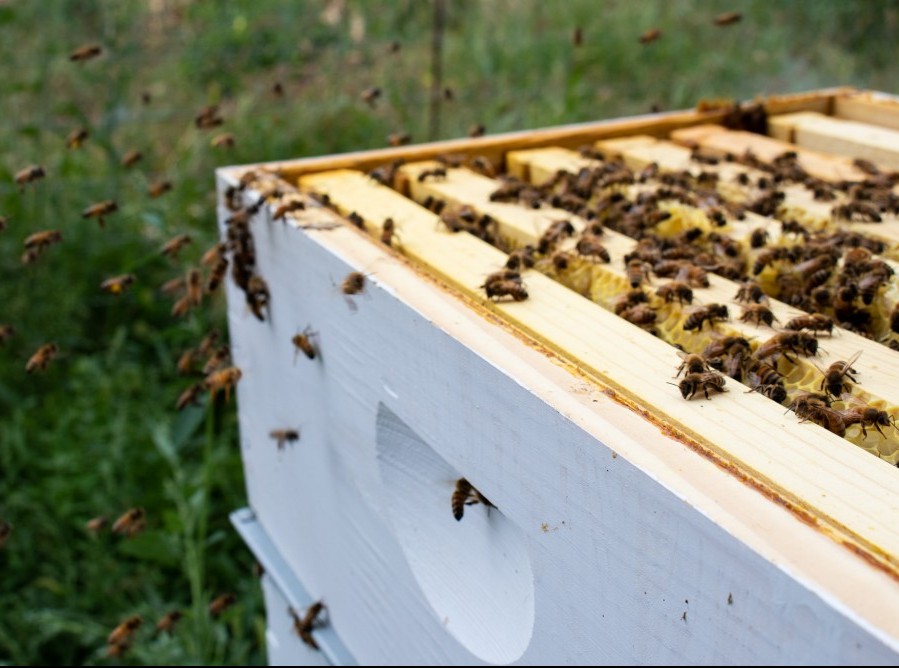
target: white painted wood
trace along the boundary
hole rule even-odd
[[[252,225],[259,266],[272,291],[272,319],[260,324],[245,308],[242,295],[228,280],[229,322],[234,359],[244,374],[237,388],[241,438],[250,505],[280,554],[314,596],[326,599],[336,632],[359,663],[481,664],[497,657],[524,665],[552,663],[896,663],[899,651],[899,583],[712,463],[659,432],[657,427],[437,286],[348,229],[306,231],[270,221],[264,211]],[[518,532],[533,576],[534,620],[523,648],[498,637],[498,654],[490,654],[444,621],[423,590],[422,569],[396,518],[404,509],[444,497],[449,521],[452,480],[435,490],[423,484],[409,485],[410,499],[397,494],[378,453],[378,407],[385,407],[450,468],[472,479]],[[335,285],[352,269],[368,272],[370,285],[351,310]],[[319,333],[320,360],[295,359],[290,337],[308,324]],[[279,451],[268,431],[290,425],[302,429],[301,440]],[[491,593],[489,577],[473,571],[466,576],[482,582],[485,596]],[[430,577],[440,578],[441,566],[435,563]]]

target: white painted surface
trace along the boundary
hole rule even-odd
[[[528,644],[515,663],[896,663],[899,658],[899,584],[683,446],[660,435],[654,427],[439,290],[420,291],[415,274],[370,246],[351,243],[353,231],[307,232],[259,218],[253,225],[259,266],[272,291],[272,321],[260,323],[244,308],[242,295],[228,280],[232,353],[244,374],[238,388],[242,448],[251,507],[282,555],[314,596],[326,598],[335,630],[359,663],[473,664],[509,658],[513,653],[490,655],[444,625],[416,575],[426,564],[411,564],[394,516],[401,509],[378,460],[377,407],[385,406],[454,470],[471,479],[519,532],[533,573],[534,621]],[[351,311],[335,286],[350,270],[371,272],[368,291]],[[320,360],[294,359],[290,337],[309,323],[319,334]],[[268,436],[270,429],[300,425],[302,439],[280,451]],[[484,600],[467,594],[457,607],[475,609]],[[468,577],[490,588],[484,575],[473,571]],[[463,578],[455,575],[445,583],[449,589]]]

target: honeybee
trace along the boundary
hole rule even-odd
[[[691,304],[693,300],[693,292],[688,284],[678,281],[672,281],[660,287],[656,290],[656,295],[667,303],[671,303],[675,301],[681,304]]]
[[[199,269],[195,268],[190,268],[185,277],[186,298],[189,299],[192,306],[197,306],[201,304],[203,291],[202,278]]]
[[[844,393],[842,398],[850,407],[838,412],[847,428],[852,425],[859,424],[862,431],[863,437],[867,437],[867,428],[874,427],[880,435],[886,437],[881,427],[895,426],[895,418],[885,411],[866,404],[858,399]]]
[[[199,403],[199,398],[205,387],[204,383],[200,382],[192,385],[183,391],[176,402],[176,406],[177,410],[181,411],[189,405],[194,404],[195,405]]]
[[[9,217],[1,215],[0,216],[0,232],[5,231],[7,228],[9,221]]]
[[[789,409],[794,411],[801,421],[811,421],[827,429],[838,436],[844,437],[847,425],[841,414],[830,407],[826,396],[803,392],[797,395],[790,404]]]
[[[601,242],[597,235],[590,233],[586,233],[581,236],[576,245],[576,249],[579,254],[585,257],[600,260],[605,263],[609,263],[611,259],[609,252]]]
[[[785,330],[796,331],[809,330],[813,332],[825,331],[832,335],[834,324],[833,318],[829,315],[817,313],[799,316],[788,321],[784,326]]]
[[[734,298],[736,302],[755,303],[760,303],[767,298],[758,282],[751,280],[744,280],[741,284]]]
[[[658,28],[654,28],[646,31],[640,35],[639,40],[640,43],[645,45],[653,42],[659,39],[662,35],[662,31]]]
[[[90,519],[85,524],[86,530],[94,534],[97,534],[104,530],[108,525],[108,519],[104,514]]]
[[[167,180],[162,180],[151,183],[148,189],[148,193],[151,198],[157,198],[169,191],[172,190],[173,186],[172,182]]]
[[[190,375],[194,373],[194,364],[198,355],[197,350],[191,348],[184,351],[180,356],[176,366],[177,370],[180,375]]]
[[[185,294],[177,300],[174,303],[170,312],[173,317],[183,317],[189,313],[195,305],[193,301],[189,295]]]
[[[120,163],[123,167],[127,168],[131,167],[138,162],[144,157],[141,151],[135,150],[128,150],[123,156]]]
[[[195,126],[200,129],[210,129],[218,126],[224,123],[224,119],[219,114],[219,109],[217,105],[209,105],[202,108],[195,117]]]
[[[402,146],[410,143],[412,138],[408,132],[397,132],[387,135],[387,144],[394,147]]]
[[[279,429],[270,431],[269,436],[275,440],[279,451],[283,449],[286,443],[292,443],[298,441],[300,438],[300,434],[299,430],[293,429]]]
[[[461,478],[456,481],[454,490],[451,496],[451,505],[454,518],[459,521],[464,517],[464,506],[479,503],[483,503],[488,509],[496,507],[488,499],[475,488],[471,484],[466,478]]]
[[[171,258],[176,259],[181,250],[187,245],[192,242],[192,237],[188,234],[179,234],[165,242],[161,250],[162,254]]]
[[[469,137],[474,138],[483,136],[486,132],[486,126],[482,123],[475,123],[470,126],[467,133]]]
[[[707,369],[706,361],[701,355],[695,354],[688,354],[677,350],[679,356],[682,358],[682,362],[678,368],[675,378],[680,376],[681,373],[692,374],[704,373]]]
[[[242,371],[238,368],[232,366],[212,373],[205,378],[204,385],[210,392],[211,397],[213,401],[221,390],[225,390],[225,400],[228,401],[230,397],[230,391],[242,377]]]
[[[842,205],[834,206],[832,210],[832,214],[834,218],[848,221],[871,222],[877,223],[882,222],[882,217],[877,206],[868,202],[858,200],[854,200]]]
[[[796,362],[788,353],[801,354],[808,356],[813,356],[817,353],[818,341],[814,336],[802,332],[786,331],[775,335],[760,346],[755,353],[756,358],[761,360],[778,355],[782,355],[792,363]]]
[[[396,235],[395,224],[393,219],[388,217],[384,221],[382,225],[382,229],[380,238],[381,242],[388,246],[391,246],[393,240]]]
[[[39,252],[51,244],[60,242],[62,239],[62,233],[57,230],[48,230],[30,234],[24,241],[24,247],[27,249],[35,249]]]
[[[4,520],[0,519],[0,549],[3,549],[11,535],[13,528],[11,524]]]
[[[207,293],[211,294],[217,289],[227,272],[229,264],[227,258],[222,256],[217,262],[210,272],[205,288]]]
[[[69,56],[69,60],[75,62],[83,62],[101,55],[102,51],[102,47],[98,44],[87,44],[79,47],[72,51]]]
[[[118,295],[124,292],[137,278],[132,274],[123,274],[104,280],[100,286],[101,289],[114,295]]]
[[[741,21],[742,19],[742,12],[730,11],[717,15],[713,20],[714,25],[721,27],[732,25]]]
[[[15,180],[21,192],[23,192],[25,185],[46,177],[46,173],[43,167],[39,165],[32,165],[27,167],[26,167],[16,173]]]
[[[537,251],[542,254],[548,254],[563,238],[573,236],[575,229],[571,222],[567,220],[559,220],[552,223],[542,235],[538,242]]]
[[[489,275],[486,279],[484,284],[478,287],[484,288],[488,299],[493,299],[499,297],[510,296],[515,301],[522,301],[528,298],[528,294],[522,282],[520,274],[514,270],[504,269]]]
[[[689,263],[685,263],[677,272],[674,278],[679,281],[687,283],[692,287],[708,288],[710,284],[707,271],[701,267]]]
[[[145,512],[143,508],[135,507],[126,511],[116,519],[112,526],[111,531],[116,534],[132,537],[141,531],[145,528]]]
[[[688,373],[677,385],[684,399],[689,400],[693,398],[700,389],[702,391],[706,399],[710,399],[709,390],[716,392],[725,392],[725,377],[719,373],[711,371],[700,373]]]
[[[126,619],[122,622],[111,632],[107,638],[107,645],[121,645],[128,642],[136,630],[141,626],[143,621],[141,615],[135,615]]]
[[[132,642],[129,638],[123,642],[107,645],[106,656],[110,658],[117,658],[122,656],[130,649]]]
[[[510,253],[506,262],[505,267],[510,270],[519,271],[522,269],[534,267],[535,263],[534,253],[536,248],[529,244],[521,248],[515,250]]]
[[[217,618],[236,602],[236,598],[234,594],[230,593],[226,593],[218,596],[208,606],[209,613],[214,619]]]
[[[84,128],[79,128],[72,131],[67,135],[66,142],[66,147],[69,149],[77,149],[81,147],[83,143],[89,136],[89,131]]]
[[[355,295],[364,292],[366,284],[366,275],[360,272],[355,271],[349,273],[342,282],[341,286],[341,290],[344,295]]]
[[[496,170],[492,162],[487,158],[483,156],[474,156],[469,163],[469,167],[474,171],[489,178],[496,178]]]
[[[219,368],[229,363],[231,358],[229,345],[223,345],[216,349],[209,357],[204,366],[202,371],[204,375],[208,375]]]
[[[82,218],[87,219],[96,217],[101,228],[105,227],[105,223],[104,218],[118,210],[118,204],[113,200],[107,200],[90,205],[82,211]]]
[[[40,346],[34,354],[27,361],[25,369],[27,373],[31,373],[35,371],[44,371],[47,367],[49,363],[58,354],[59,349],[56,343],[51,342]]]
[[[753,322],[760,327],[761,323],[773,328],[773,324],[777,319],[773,312],[767,305],[761,304],[751,304],[742,308],[741,321],[749,323]]]
[[[758,392],[778,403],[782,403],[787,399],[787,394],[783,384],[783,376],[771,365],[752,358],[747,369],[747,381],[752,391]]]
[[[312,341],[312,337],[316,334],[311,330],[311,326],[307,326],[303,331],[295,334],[291,340],[295,348],[295,352],[294,363],[296,360],[296,356],[301,352],[310,360],[314,359],[317,353],[316,348]]]
[[[225,256],[227,246],[225,243],[221,242],[214,245],[205,251],[200,260],[200,264],[204,266],[216,266]]]
[[[424,170],[419,173],[416,180],[421,183],[425,182],[427,179],[431,178],[439,180],[445,180],[447,177],[447,169],[443,166]]]
[[[318,651],[319,647],[313,637],[312,632],[316,625],[316,620],[325,607],[321,600],[312,604],[301,619],[292,607],[288,608],[288,612],[292,618],[294,630],[307,646]]]
[[[298,210],[305,209],[305,203],[301,200],[293,199],[282,203],[279,206],[275,211],[273,215],[273,220],[283,219],[287,213]]]
[[[360,98],[373,109],[376,106],[377,100],[381,97],[382,91],[379,87],[372,86],[372,87],[367,88],[360,93]]]
[[[212,329],[200,342],[196,350],[197,354],[201,356],[209,355],[214,349],[220,337],[220,333],[218,329]]]
[[[851,387],[847,380],[856,383],[858,382],[854,374],[859,373],[851,366],[858,358],[863,351],[858,351],[846,361],[837,361],[831,364],[823,373],[823,377],[819,387],[829,395],[835,399],[839,398],[846,392],[851,392]]]
[[[572,37],[572,43],[574,47],[578,47],[582,46],[583,42],[583,28],[579,26],[573,30]]]
[[[885,285],[893,274],[893,270],[889,266],[881,262],[864,273],[860,278],[858,282],[858,290],[864,304],[869,305],[874,301],[881,287]]]
[[[764,247],[767,243],[769,235],[767,231],[763,228],[754,228],[750,235],[750,247],[754,249]]]
[[[214,136],[210,142],[211,147],[216,148],[234,148],[236,141],[234,135],[230,133],[224,133]]]
[[[347,216],[347,220],[355,226],[361,229],[365,229],[365,223],[364,218],[355,211],[351,211]]]
[[[626,275],[631,287],[635,289],[645,282],[649,282],[649,275],[650,265],[639,258],[634,258],[628,261],[626,268]]]
[[[701,329],[706,321],[714,326],[716,320],[727,320],[729,317],[727,306],[722,304],[710,304],[699,308],[690,313],[684,322],[683,327],[685,331],[696,329]]]
[[[14,326],[10,324],[0,324],[0,346],[13,336],[14,336],[16,331]]]
[[[183,616],[180,610],[175,609],[168,612],[157,622],[155,629],[156,633],[172,633],[176,624]]]

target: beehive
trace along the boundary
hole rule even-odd
[[[230,248],[229,320],[235,363],[243,372],[237,387],[242,446],[250,507],[233,519],[265,567],[271,663],[895,662],[899,656],[899,537],[892,515],[899,509],[899,454],[895,264],[899,242],[892,160],[899,156],[899,102],[883,94],[837,89],[755,102],[482,138],[219,170],[220,223]],[[300,611],[321,598],[327,607],[314,652],[292,632],[288,606]],[[491,502],[466,506],[461,521],[454,519],[450,497],[462,477]],[[785,327],[814,310],[837,324],[828,331],[790,333]],[[533,263],[499,279],[510,256],[533,244]],[[677,375],[687,353],[703,355],[702,377]],[[838,362],[852,362],[828,396],[824,372]],[[770,137],[734,126],[756,129],[762,106]],[[753,306],[749,278],[768,294]],[[298,440],[277,442],[274,431],[297,430]],[[300,333],[313,348],[311,360],[294,342]]]

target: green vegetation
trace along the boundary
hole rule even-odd
[[[92,0],[0,0],[0,211],[9,221],[0,236],[0,324],[13,323],[17,334],[0,347],[0,518],[14,527],[0,556],[0,663],[264,663],[264,614],[251,556],[227,522],[227,513],[245,504],[233,399],[175,411],[178,395],[195,380],[177,376],[176,361],[214,326],[224,330],[224,305],[217,294],[182,320],[170,316],[172,300],[159,291],[160,284],[185,272],[215,240],[214,167],[383,146],[388,133],[407,130],[415,141],[427,140],[432,3],[424,0],[300,2],[293,0]],[[474,122],[499,132],[693,106],[702,97],[739,97],[840,85],[899,91],[889,57],[899,19],[899,4],[887,1],[790,3],[681,0],[677,2],[454,0],[448,3],[443,79],[454,95],[442,105],[441,138],[462,136]],[[103,513],[112,520],[135,505],[147,510],[147,529],[133,538],[88,533],[84,522]],[[121,659],[107,659],[105,637],[119,622],[136,613],[145,619],[132,648]],[[61,229],[64,239],[28,266],[20,261],[25,236],[44,229]],[[26,360],[48,340],[58,342],[60,353],[44,372],[25,374]],[[196,129],[193,116],[207,104],[219,104],[226,124],[209,132]],[[80,217],[82,209],[105,198],[119,202],[104,227]],[[173,262],[158,252],[166,238],[188,231],[195,241]],[[130,271],[137,282],[120,297],[99,291],[100,281]],[[19,192],[13,176],[28,164],[42,164],[48,176]],[[173,635],[152,635],[155,621],[173,607],[185,612]],[[234,592],[237,604],[212,621],[206,605],[221,592]],[[70,51],[91,41],[104,46],[101,57],[82,63],[69,62]],[[713,28],[711,17],[729,9],[743,12],[743,21],[727,28]],[[157,177],[173,180],[174,191],[152,200],[145,190]],[[66,149],[66,135],[82,125],[91,133],[81,149]],[[385,91],[374,110],[359,99],[360,91],[375,84]],[[212,148],[209,140],[221,130],[235,134],[234,149]],[[119,164],[128,149],[140,149],[145,158],[129,170]],[[652,26],[662,29],[662,39],[643,47],[636,38]],[[583,28],[583,45],[571,44],[575,27]]]

